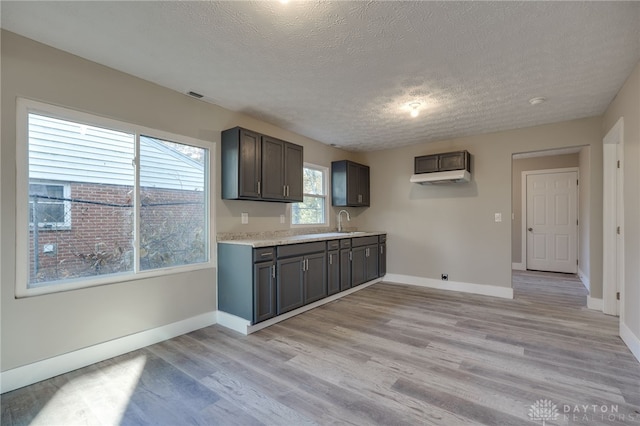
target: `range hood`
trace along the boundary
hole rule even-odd
[[[466,170],[457,170],[436,172],[415,174],[410,179],[411,183],[427,184],[450,183],[469,182],[471,177],[470,173]]]

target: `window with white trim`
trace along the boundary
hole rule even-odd
[[[210,264],[210,238],[209,221],[210,201],[209,144],[188,138],[26,100],[20,100],[18,111],[18,158],[18,276],[16,292],[19,297],[127,280],[129,275],[147,276],[157,270],[202,268]]]
[[[311,164],[305,163],[303,171],[303,202],[296,203],[292,204],[291,210],[292,214],[292,224],[297,225],[323,225],[328,224],[327,216],[328,214],[327,202],[328,174],[328,168]]]

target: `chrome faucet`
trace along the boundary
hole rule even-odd
[[[338,214],[338,232],[343,232],[342,219],[342,213],[346,213],[347,222],[348,221],[350,221],[350,215],[348,211],[344,210],[340,210]]]

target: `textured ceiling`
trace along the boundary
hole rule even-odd
[[[251,115],[303,135],[351,150],[372,150],[592,116],[602,114],[640,58],[640,3],[600,2],[291,2],[284,4],[277,2],[2,2],[2,28],[184,93],[191,90],[205,95],[204,100]],[[411,119],[407,105],[413,101],[422,103],[419,117]],[[548,102],[531,107],[527,99],[541,95]]]

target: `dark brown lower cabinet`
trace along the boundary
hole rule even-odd
[[[380,243],[379,248],[379,263],[378,267],[379,273],[378,272],[379,277],[383,277],[386,273],[386,265],[387,261],[386,254],[386,243],[382,242],[384,243]]]
[[[260,322],[271,318],[275,316],[277,312],[276,305],[276,289],[275,262],[269,261],[254,264],[254,313],[253,317],[255,322]]]
[[[253,324],[261,322],[374,279],[386,273],[386,236],[381,236],[378,245],[378,236],[352,238],[344,238],[327,242],[323,241],[269,247],[253,248],[248,245],[225,243],[218,243],[218,310],[248,320]]]
[[[351,272],[352,278],[351,283],[352,287],[365,283],[378,277],[378,265],[379,261],[378,246],[379,236],[367,236],[367,237],[352,238],[352,253]]]
[[[305,259],[301,255],[300,257],[290,258],[277,261],[277,314],[281,314],[297,308],[303,306],[304,302],[304,281],[305,273],[304,269]]]
[[[328,270],[327,277],[327,295],[332,295],[340,291],[340,250],[327,251],[327,266]]]
[[[312,242],[278,247],[277,274],[277,313],[281,314],[321,299],[327,296],[327,285],[326,246],[325,242]]]

